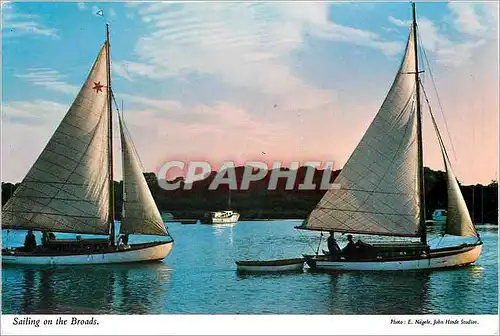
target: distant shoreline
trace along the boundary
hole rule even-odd
[[[299,187],[306,179],[307,167],[300,167],[297,171],[295,182],[292,189],[287,188],[287,181],[279,178],[275,189],[269,190],[271,175],[270,170],[262,180],[252,182],[247,190],[232,190],[230,195],[226,184],[214,190],[209,188],[217,172],[212,172],[208,177],[192,184],[190,189],[165,190],[160,187],[157,177],[154,173],[144,173],[145,177],[158,209],[163,213],[171,213],[175,219],[194,222],[204,217],[205,213],[210,211],[231,210],[237,211],[241,216],[240,221],[263,221],[297,219],[306,219],[327,191],[320,188],[313,190],[304,190]],[[496,180],[487,185],[460,185],[461,191],[473,222],[498,223],[498,184]],[[430,220],[435,209],[447,209],[447,174],[442,171],[436,171],[425,167],[425,219]],[[115,197],[115,220],[120,220],[123,203],[123,181],[115,181],[114,185]],[[13,184],[2,182],[2,207],[14,193],[19,184]],[[323,170],[315,169],[312,174],[314,185],[319,185],[323,175]],[[244,167],[236,167],[235,172],[237,185],[241,185]],[[334,170],[329,182],[333,182],[341,170]],[[179,179],[179,184],[183,185],[184,181]]]
[[[306,219],[304,218],[241,218],[240,217],[239,222],[247,222],[268,221],[303,221]],[[200,219],[186,218],[175,218],[175,216],[173,220],[169,220],[168,223],[176,223],[191,222],[195,222],[199,220]],[[498,223],[476,223],[473,225],[478,226],[484,226],[488,225],[493,226],[498,226]]]

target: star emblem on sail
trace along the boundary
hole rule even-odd
[[[103,86],[99,80],[98,82],[94,82],[94,87],[92,89],[96,91],[96,93],[99,92],[103,92],[103,90],[102,90],[104,86],[104,84]]]
[[[86,80],[68,111],[46,146],[21,183],[2,210],[2,225],[6,228],[32,229],[59,232],[95,234],[108,234],[111,207],[110,178],[111,163],[110,154],[110,120],[107,94],[100,94],[108,87],[107,76],[107,49],[104,43],[95,61]],[[130,138],[122,135],[123,146],[125,190],[128,196],[124,206],[127,215],[123,219],[123,232],[149,234],[168,235],[143,175],[138,166]]]
[[[6,227],[14,227],[50,230],[49,231],[97,234],[106,234],[108,230],[107,222],[109,207],[108,125],[107,98],[105,94],[95,95],[92,88],[94,82],[106,85],[106,49],[103,45],[86,80],[69,110],[38,158],[25,177],[11,199],[4,205],[2,225]]]

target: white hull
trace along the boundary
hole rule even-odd
[[[228,224],[237,223],[239,219],[240,215],[239,214],[235,214],[230,217],[226,218],[212,218],[212,224]]]
[[[170,252],[173,245],[173,241],[135,249],[133,244],[129,250],[121,250],[109,252],[88,254],[56,255],[45,256],[43,255],[20,255],[6,253],[2,253],[2,263],[5,264],[60,265],[73,265],[96,264],[107,264],[122,263],[141,262],[161,260],[165,258]]]
[[[292,263],[283,264],[279,264],[279,260],[275,265],[269,262],[261,262],[263,263],[255,262],[237,262],[237,271],[244,272],[283,272],[298,271],[302,271],[304,266],[304,259],[298,260]]]
[[[408,260],[384,261],[349,261],[341,260],[337,261],[321,260],[309,260],[308,264],[313,270],[326,271],[382,271],[417,270],[436,269],[463,266],[473,263],[478,259],[482,250],[482,244],[459,250],[452,254],[449,252],[431,251],[431,258],[425,257],[417,259]]]

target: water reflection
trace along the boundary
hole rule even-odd
[[[229,244],[233,246],[234,234],[233,228],[238,223],[228,223],[226,224],[212,224],[212,229],[215,236],[220,236],[224,235],[228,237],[229,239]]]
[[[471,288],[475,288],[494,280],[486,277],[485,269],[477,264],[459,269],[451,269],[442,271],[432,279],[431,293],[433,293],[434,303],[439,302],[439,307],[435,306],[432,308],[438,309],[448,314],[477,314],[482,312],[480,307],[490,300],[492,304],[497,302],[498,298],[498,292],[492,292],[480,294],[476,291],[470,290]]]
[[[80,314],[119,314],[123,313],[132,314],[150,314],[161,313],[169,283],[171,270],[168,266],[162,263],[138,265],[103,265],[60,267],[38,266],[23,266],[3,265],[3,290],[10,300],[4,300],[3,313],[9,313],[20,314],[24,313],[39,314],[73,313]]]
[[[238,276],[234,260],[267,260],[298,257],[305,248],[307,253],[317,248],[319,240],[318,233],[302,232],[298,234],[293,228],[297,223],[280,221],[242,222],[235,226],[211,227],[211,225],[171,225],[172,236],[177,237],[173,251],[166,260],[175,270],[175,274],[165,263],[71,267],[20,268],[4,265],[2,272],[2,297],[4,313],[38,313],[173,314],[185,313],[204,314],[452,314],[498,314],[498,236],[496,227],[477,227],[484,242],[482,255],[475,265],[448,271],[442,270],[430,272],[381,272],[358,272],[331,274],[317,273],[278,274]],[[11,243],[23,244],[25,232],[15,235],[11,232]]]
[[[330,292],[327,310],[332,314],[420,314],[426,312],[429,300],[428,293],[430,274],[429,272],[401,272],[397,273],[387,272],[347,272],[343,273],[326,275],[330,277],[329,286]]]

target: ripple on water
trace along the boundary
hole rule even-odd
[[[192,225],[170,224],[169,229],[175,239],[174,248],[164,263],[121,265],[98,265],[74,267],[4,267],[2,271],[2,291],[3,313],[155,314],[414,314],[496,314],[498,300],[497,229],[490,227],[478,229],[485,243],[481,257],[475,265],[447,271],[386,273],[381,272],[324,274],[306,272],[300,273],[253,275],[242,275],[236,272],[235,260],[261,260],[297,257],[318,247],[319,235],[313,232],[297,232],[292,228],[301,221],[265,221],[261,222],[241,222],[232,227],[212,227],[208,225]],[[21,245],[24,235],[11,233],[10,241]],[[326,242],[323,236],[321,249],[326,249]]]

